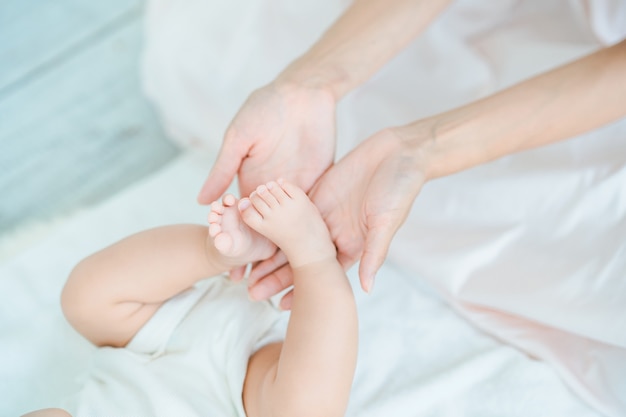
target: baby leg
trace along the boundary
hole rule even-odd
[[[49,408],[45,409],[30,412],[20,417],[71,417],[71,415],[67,412],[65,410],[53,408]]]
[[[247,407],[257,407],[282,415],[312,415],[339,416],[345,414],[356,363],[358,334],[358,326],[355,303],[351,287],[343,270],[336,258],[336,251],[329,232],[317,208],[300,188],[286,181],[277,181],[261,186],[247,199],[242,199],[239,205],[244,221],[251,227],[275,242],[285,254],[292,268],[294,289],[292,310],[286,335],[279,358],[271,357],[275,364],[269,378],[261,379],[267,386],[246,391],[244,401]],[[255,364],[256,356],[249,363]]]
[[[209,216],[210,227],[195,225],[177,225],[162,227],[141,232],[124,239],[86,258],[75,267],[68,280],[62,294],[62,308],[69,322],[84,336],[98,346],[125,346],[165,301],[185,290],[200,280],[225,272],[237,266],[271,256],[277,247],[242,222],[233,196],[225,196],[223,205],[216,203]]]

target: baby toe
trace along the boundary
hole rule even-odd
[[[222,229],[220,225],[216,223],[213,223],[209,225],[209,235],[212,237],[214,237],[221,232]]]
[[[264,217],[269,214],[271,210],[270,206],[264,200],[256,191],[252,193],[251,194],[249,198],[251,203],[258,212]]]
[[[223,206],[220,202],[216,201],[212,203],[211,204],[211,210],[219,214],[223,214],[224,210],[224,208]]]
[[[277,201],[279,204],[283,202],[288,199],[289,199],[289,197],[279,184],[276,182],[272,181],[267,184],[267,188],[268,188],[270,192]]]
[[[217,223],[221,220],[222,216],[222,215],[216,212],[212,211],[211,211],[208,216],[208,221],[211,223]]]
[[[225,195],[224,196],[222,199],[224,206],[228,207],[233,206],[236,202],[236,197],[230,193]]]
[[[263,218],[256,208],[252,205],[250,200],[247,198],[243,198],[239,203],[238,207],[242,218],[244,222],[255,230],[259,227],[263,220]]]
[[[256,194],[271,208],[277,207],[280,203],[278,201],[270,191],[266,185],[259,185],[261,186],[257,187]]]
[[[287,195],[293,199],[308,198],[302,189],[295,185],[290,182],[283,179],[280,179],[278,183],[280,184],[281,188],[285,191]]]

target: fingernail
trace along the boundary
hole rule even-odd
[[[274,188],[274,184],[273,182],[269,182],[268,184],[267,182],[267,187],[268,189],[272,189]]]
[[[250,200],[246,198],[245,198],[241,200],[240,201],[238,205],[238,206],[240,210],[244,210],[250,206]]]
[[[371,276],[367,279],[366,284],[366,291],[369,295],[372,291],[374,286],[374,276]]]
[[[277,183],[280,185],[283,185],[284,184],[284,180],[282,177],[277,179]]]
[[[260,194],[265,193],[263,192],[267,191],[267,187],[264,185],[260,185],[259,187],[258,185],[257,192]]]

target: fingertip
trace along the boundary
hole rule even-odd
[[[260,301],[264,299],[263,295],[261,291],[259,291],[257,286],[252,286],[248,287],[248,298],[252,301]]]
[[[291,310],[293,301],[293,290],[287,293],[280,301],[279,305],[279,309],[285,311]]]
[[[380,262],[371,262],[365,255],[360,262],[359,269],[359,277],[362,289],[369,294],[373,291],[375,281],[375,277],[379,269],[382,265],[382,261]]]
[[[279,287],[280,282],[275,279],[271,277],[261,279],[254,284],[248,287],[248,293],[250,298],[255,301],[266,300],[276,294],[280,292],[283,288]]]
[[[375,279],[375,272],[368,271],[360,266],[359,269],[359,278],[361,287],[366,293],[370,294],[373,290]]]
[[[208,205],[215,201],[226,189],[232,179],[230,179],[226,185],[223,185],[223,181],[219,181],[215,180],[213,174],[210,174],[205,181],[200,190],[196,198],[197,202],[202,205]]]
[[[389,246],[394,234],[397,229],[392,227],[384,228],[378,227],[368,231],[365,246],[359,267],[359,275],[362,287],[368,294],[372,291],[376,274],[384,262],[387,256]]]
[[[247,152],[248,151],[229,144],[231,142],[224,142],[210,172],[202,186],[196,200],[201,204],[205,205],[215,200],[224,193],[232,182]]]
[[[204,185],[196,197],[196,201],[201,205],[210,205],[213,200],[212,196],[206,191]]]
[[[232,269],[229,274],[229,277],[233,282],[238,283],[242,281],[244,277],[246,269],[246,266],[243,266]]]

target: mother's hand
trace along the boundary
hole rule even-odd
[[[323,89],[276,81],[251,94],[231,123],[226,133],[217,159],[198,196],[198,201],[202,204],[208,204],[220,197],[227,189],[238,172],[240,195],[248,195],[258,185],[283,176],[308,192],[323,172],[332,164],[335,150],[335,99],[331,93]]]
[[[362,288],[369,292],[372,288],[375,275],[385,259],[391,240],[408,215],[413,202],[425,181],[425,160],[416,141],[403,138],[398,129],[388,129],[374,135],[359,145],[326,172],[315,185],[310,195],[326,222],[338,250],[338,259],[346,269],[361,258],[359,273]],[[292,283],[291,272],[280,255],[258,265],[251,275],[251,296],[256,299],[263,299],[278,293]],[[287,294],[281,303],[282,308],[290,308],[290,294]]]
[[[388,129],[374,135],[363,142],[328,171],[319,181],[311,192],[311,196],[326,222],[338,250],[338,259],[346,269],[360,259],[359,274],[362,288],[367,292],[371,291],[376,273],[384,261],[393,236],[406,219],[414,201],[426,179],[422,158],[415,144],[404,139],[396,130]]]

